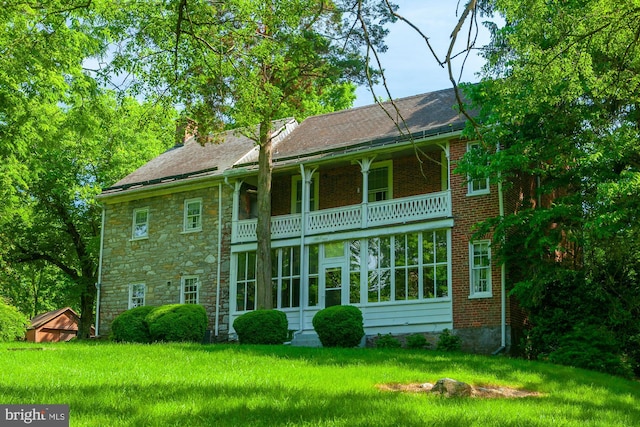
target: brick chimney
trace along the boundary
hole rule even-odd
[[[175,145],[178,146],[184,145],[186,141],[195,136],[197,132],[197,122],[190,118],[186,117],[182,117],[176,121],[176,126]]]

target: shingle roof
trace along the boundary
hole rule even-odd
[[[289,136],[279,143],[274,153],[274,161],[295,157],[304,157],[319,152],[370,144],[387,139],[405,139],[409,134],[424,133],[425,136],[433,134],[455,131],[463,128],[467,119],[456,110],[457,102],[453,88],[386,102],[381,105],[376,104],[307,118]]]
[[[75,311],[69,307],[64,308],[40,314],[31,319],[31,324],[27,329],[36,329],[63,314],[68,311],[77,319],[80,318]]]
[[[327,152],[333,153],[388,142],[407,140],[409,135],[427,136],[463,129],[466,119],[456,109],[457,102],[453,88],[433,92],[386,102],[307,118],[293,130],[294,119],[283,119],[273,125],[277,128],[287,125],[287,132],[283,133],[283,137],[274,147],[273,159],[275,163],[293,159],[301,159],[321,156]],[[258,156],[254,140],[234,131],[227,131],[223,137],[223,142],[218,144],[210,143],[202,146],[192,139],[181,146],[174,147],[141,167],[109,188],[103,190],[102,197],[130,189],[197,177],[218,176],[235,166],[255,165]]]

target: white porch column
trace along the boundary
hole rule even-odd
[[[371,165],[374,159],[372,156],[371,158],[367,158],[357,161],[361,168],[363,184],[362,189],[361,216],[361,228],[366,228],[368,223],[368,175]]]
[[[240,195],[241,187],[243,182],[242,180],[238,180],[234,182],[234,188],[232,210],[232,241],[235,241],[237,237],[237,228],[238,228]]]

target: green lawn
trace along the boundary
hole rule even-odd
[[[140,345],[101,343],[75,343],[40,345],[22,343],[0,345],[0,404],[70,404],[70,426],[235,426],[239,425],[388,426],[640,426],[640,383],[587,371],[505,358],[404,350],[294,348],[282,346],[194,345],[168,344]],[[506,386],[540,392],[543,396],[512,399],[449,398],[421,393],[398,393],[378,390],[375,384],[433,382],[445,376],[476,385]],[[44,350],[9,350],[17,348]]]

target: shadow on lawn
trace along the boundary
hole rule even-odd
[[[500,420],[501,413],[506,419],[503,425],[534,426],[544,425],[544,419],[579,423],[596,420],[607,421],[607,411],[625,414],[632,425],[640,420],[640,410],[636,402],[623,403],[617,400],[595,403],[587,400],[571,401],[561,397],[547,396],[534,405],[539,409],[535,419],[517,418],[518,408],[532,407],[531,399],[507,400],[489,402],[478,399],[450,399],[431,396],[419,401],[430,411],[416,410],[414,397],[392,393],[333,393],[329,390],[325,393],[301,388],[252,384],[239,386],[218,384],[213,377],[210,383],[191,385],[164,383],[145,386],[126,384],[102,386],[57,386],[53,388],[34,386],[26,388],[0,386],[0,396],[11,397],[12,402],[33,403],[34,396],[50,395],[51,403],[70,404],[70,425],[92,425],[92,420],[106,420],[111,425],[159,426],[292,425],[316,425],[437,426],[457,426],[484,423],[494,424]]]

